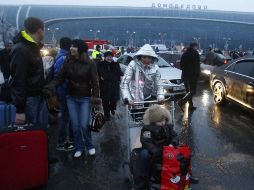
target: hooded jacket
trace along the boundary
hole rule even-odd
[[[40,54],[40,50],[43,45],[34,41],[25,31],[21,31],[14,39],[14,45],[10,54],[11,58],[10,67],[11,65],[11,76],[12,78],[10,82],[11,88],[11,95],[13,103],[17,109],[17,113],[25,113],[26,98],[30,96],[42,96],[42,89],[46,82],[44,78],[44,72],[42,59]]]
[[[169,111],[163,108],[162,109],[159,105],[155,105],[150,107],[146,110],[146,111],[143,117],[143,121],[144,125],[141,131],[141,135],[140,140],[142,144],[142,148],[144,148],[148,150],[153,155],[161,153],[163,146],[168,146],[169,144],[173,144],[174,146],[178,145],[177,133],[173,130],[173,128],[171,116]],[[159,126],[155,125],[155,122],[159,122],[165,120],[166,120],[166,125],[164,126]]]
[[[164,98],[163,87],[161,81],[161,76],[159,71],[159,67],[154,63],[158,60],[157,56],[150,45],[146,44],[135,54],[134,59],[135,60],[131,61],[125,71],[125,73],[121,83],[121,90],[123,98],[124,99],[132,100],[137,101],[142,101],[148,98],[152,95],[157,97],[157,99],[162,99]],[[138,60],[138,56],[141,56],[139,55],[150,56],[154,58],[154,62],[151,64],[146,66]]]

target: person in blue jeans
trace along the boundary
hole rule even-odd
[[[88,149],[89,155],[95,155],[95,149],[93,145],[91,135],[91,131],[89,127],[90,105],[90,101],[91,95],[95,101],[96,99],[99,105],[101,105],[101,101],[99,91],[99,87],[98,76],[96,66],[94,62],[89,58],[88,53],[88,47],[86,43],[82,40],[75,39],[72,42],[70,50],[70,56],[66,58],[66,60],[63,65],[58,75],[57,80],[54,81],[44,90],[50,93],[50,89],[54,90],[55,84],[64,83],[67,79],[67,103],[74,135],[75,148],[75,152],[74,157],[80,157],[84,151],[85,147]]]
[[[72,126],[71,128],[69,113],[67,105],[67,100],[66,96],[67,94],[66,90],[67,82],[66,80],[63,84],[57,85],[56,90],[56,95],[57,95],[60,106],[59,126],[58,133],[58,143],[57,141],[56,149],[62,151],[70,151],[74,149],[74,143],[73,145],[74,140]],[[60,49],[55,59],[54,70],[54,78],[56,79],[58,76],[59,72],[63,66],[67,56],[69,56],[71,44],[72,40],[68,37],[64,37],[60,39]],[[67,129],[68,131],[68,136],[67,133]]]
[[[46,84],[46,80],[44,77],[44,73],[42,57],[41,58],[40,49],[44,46],[41,42],[44,37],[44,24],[42,20],[38,18],[34,17],[28,17],[24,22],[24,30],[20,31],[13,39],[14,45],[10,53],[10,69],[12,78],[10,82],[11,90],[11,96],[12,102],[16,108],[16,115],[15,124],[21,124],[28,123],[45,128],[48,126],[48,111],[44,97],[43,89]]]

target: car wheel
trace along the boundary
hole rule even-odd
[[[222,105],[226,103],[225,93],[225,89],[223,84],[220,82],[216,82],[213,89],[213,94],[214,100],[217,105]]]

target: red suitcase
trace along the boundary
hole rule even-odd
[[[191,170],[190,157],[190,149],[187,145],[183,145],[183,146],[176,147],[170,146],[164,146],[163,149],[162,167],[161,178],[161,186],[160,190],[189,190],[190,188],[190,174]]]
[[[28,189],[41,186],[47,184],[48,178],[48,139],[47,134],[45,130],[37,129],[33,126],[25,126],[21,127],[17,127],[5,128],[1,129],[0,134],[0,190],[19,190]]]

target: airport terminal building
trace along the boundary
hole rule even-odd
[[[56,6],[34,5],[10,6],[0,6],[0,12],[7,24],[20,30],[26,17],[31,16],[35,16],[40,18],[45,21],[46,35],[46,43],[52,43],[53,32],[57,41],[63,36],[68,36],[72,38],[89,38],[108,39],[115,45],[126,45],[130,44],[135,46],[139,46],[145,43],[165,43],[168,47],[180,44],[187,44],[194,39],[200,43],[201,48],[206,48],[210,46],[215,47],[233,49],[241,47],[244,50],[254,50],[254,13],[221,11],[215,11],[209,10],[205,7],[190,8],[170,7],[170,5],[164,5],[154,4],[150,7],[143,8],[141,7],[104,7],[82,6]]]

